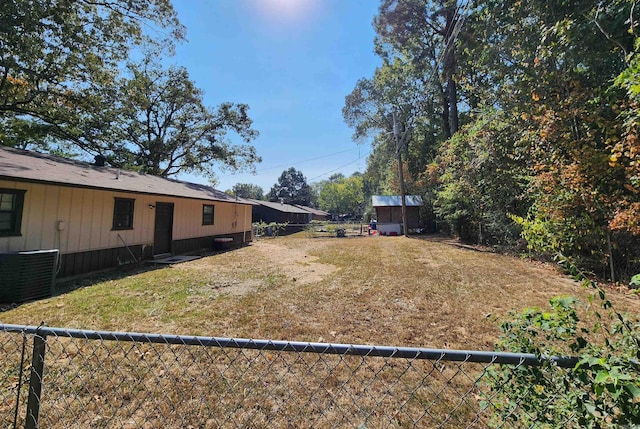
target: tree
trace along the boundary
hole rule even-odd
[[[79,133],[75,128],[89,117],[97,118],[101,112],[95,106],[109,106],[102,97],[103,88],[110,85],[118,74],[118,69],[134,46],[142,46],[171,49],[174,42],[184,39],[184,31],[169,0],[130,0],[126,2],[78,0],[5,0],[0,11],[0,115],[5,123],[7,116],[19,115],[21,120],[34,120],[37,126],[50,126],[46,133],[74,141]],[[163,40],[153,40],[150,35],[166,34],[166,30],[170,31]]]
[[[287,204],[296,204],[309,206],[313,199],[312,190],[302,172],[297,170],[293,166],[283,172],[279,178],[277,183],[273,185],[268,195],[269,201],[281,201]]]
[[[226,192],[238,197],[259,200],[263,200],[264,196],[264,192],[262,188],[257,185],[245,183],[238,183],[232,187],[231,191]]]
[[[439,101],[442,130],[446,139],[459,129],[457,70],[456,51],[456,40],[465,18],[465,13],[456,0],[382,0],[379,12],[374,21],[376,32],[376,52],[383,58],[387,59],[400,56],[415,68],[416,72],[425,83],[433,83],[434,94]]]
[[[355,175],[348,178],[339,178],[330,182],[323,187],[319,195],[319,204],[321,209],[335,215],[354,215],[358,216],[362,214],[364,204],[363,183],[363,178],[359,175]]]
[[[88,142],[86,149],[105,155],[111,165],[126,168],[133,167],[149,174],[165,177],[186,172],[212,175],[210,168],[219,162],[225,167],[240,169],[251,166],[261,160],[256,154],[254,147],[248,144],[259,134],[251,128],[252,122],[247,113],[248,106],[243,104],[223,103],[214,110],[203,106],[202,93],[189,78],[186,69],[178,67],[163,68],[147,59],[143,63],[129,66],[131,77],[123,79],[120,84],[116,104],[116,113],[111,124],[113,139],[95,144]],[[234,145],[226,136],[232,131],[239,135],[246,144]]]
[[[518,158],[513,143],[517,135],[516,129],[505,119],[503,112],[490,110],[482,113],[481,117],[473,123],[465,126],[449,140],[443,143],[434,162],[428,168],[431,178],[430,187],[435,189],[434,207],[435,213],[449,224],[451,230],[464,240],[485,244],[507,244],[519,238],[520,228],[512,222],[511,216],[525,216],[529,205],[522,197],[527,182],[523,179],[526,175],[526,169]]]

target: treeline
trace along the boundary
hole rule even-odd
[[[610,280],[626,280],[640,271],[640,143],[638,138],[640,87],[639,41],[636,2],[631,0],[596,1],[574,0],[495,0],[471,1],[431,0],[382,0],[374,23],[376,52],[384,61],[371,78],[361,79],[346,100],[343,114],[346,122],[355,129],[354,138],[370,140],[373,148],[363,180],[368,193],[398,193],[397,151],[400,151],[407,193],[422,195],[428,206],[425,216],[467,241],[491,245],[512,246],[526,244],[532,253],[549,256],[559,253],[572,257],[582,267]]]

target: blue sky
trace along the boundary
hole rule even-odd
[[[254,183],[268,192],[283,171],[291,167],[301,171],[310,183],[326,179],[332,174],[340,172],[347,176],[356,171],[364,171],[370,147],[366,144],[357,145],[351,140],[352,130],[344,124],[341,113],[345,96],[351,92],[359,78],[372,76],[380,61],[373,52],[374,33],[372,23],[379,4],[378,0],[172,0],[180,20],[187,29],[187,42],[179,45],[170,63],[186,67],[192,80],[205,92],[205,103],[212,108],[225,101],[247,103],[250,107],[249,113],[260,135],[253,143],[263,160],[256,168],[257,175],[216,171],[219,181],[217,189],[227,190],[237,183]],[[189,176],[180,179],[206,183],[206,178]]]

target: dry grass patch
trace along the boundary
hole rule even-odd
[[[492,349],[498,333],[497,319],[503,319],[509,311],[532,306],[545,306],[550,297],[565,294],[587,297],[580,286],[550,267],[507,256],[472,251],[427,240],[399,237],[308,238],[302,233],[296,236],[263,239],[243,248],[164,268],[139,272],[98,282],[63,295],[23,305],[0,314],[3,323],[37,324],[44,320],[48,325],[78,328],[296,340],[472,349]],[[614,293],[612,298],[625,308],[638,311],[638,297]]]
[[[586,299],[587,292],[553,268],[511,257],[477,252],[427,240],[399,237],[308,238],[303,232],[296,236],[260,240],[249,246],[166,268],[132,271],[123,276],[115,275],[57,297],[26,304],[0,314],[3,323],[38,324],[75,328],[229,337],[262,338],[302,341],[492,350],[499,333],[497,321],[505,318],[509,311],[545,305],[552,296],[571,294]],[[458,427],[476,417],[479,388],[472,380],[483,372],[479,365],[404,360],[172,346],[50,339],[46,381],[47,402],[42,405],[49,427],[154,427],[162,423],[172,427],[257,426],[323,427],[344,426],[389,427],[436,426],[449,417],[451,421],[441,427]],[[637,312],[640,307],[637,297],[613,292],[611,299],[624,309]],[[1,366],[7,382],[15,384],[15,360],[10,359]],[[10,342],[4,343],[7,357],[14,353]]]

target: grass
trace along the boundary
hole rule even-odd
[[[498,323],[512,310],[545,305],[550,297],[569,294],[586,299],[587,292],[552,267],[517,258],[469,250],[435,240],[399,237],[381,237],[311,238],[304,232],[293,236],[261,239],[250,246],[157,270],[150,267],[83,280],[75,290],[0,313],[2,323],[37,324],[44,320],[49,326],[89,329],[339,343],[492,350],[499,334]],[[453,407],[462,417],[447,427],[457,427],[467,413],[473,416],[477,409],[473,400],[457,406],[461,393],[474,391],[470,378],[447,378],[460,373],[453,365],[354,358],[346,358],[180,348],[173,346],[151,350],[144,345],[100,343],[72,344],[60,338],[49,347],[60,359],[48,363],[50,381],[47,394],[58,399],[54,404],[47,403],[44,412],[57,417],[47,421],[49,427],[65,427],[76,421],[80,427],[120,427],[164,424],[171,426],[217,427],[230,425],[316,427],[332,426],[334,422],[357,428],[363,418],[368,427],[408,427],[429,408],[429,415],[446,416]],[[400,408],[392,424],[378,414],[382,405],[393,408],[395,396],[413,398]],[[639,311],[638,297],[612,291],[612,300],[625,310]],[[470,376],[482,370],[468,365],[462,371]],[[420,383],[426,372],[430,374],[428,389]],[[198,399],[217,397],[214,405]],[[430,402],[442,390],[437,405]],[[6,372],[15,378],[13,367]]]
[[[510,311],[532,306],[544,306],[551,297],[564,294],[586,297],[586,291],[553,268],[518,258],[474,251],[424,239],[395,237],[308,238],[301,233],[294,236],[263,239],[246,247],[177,265],[84,280],[76,290],[51,298],[22,305],[0,314],[3,323],[38,324],[43,321],[50,326],[127,331],[314,341],[321,338],[334,342],[383,344],[408,346],[492,349],[498,333],[497,322]],[[614,294],[613,299],[629,310],[638,310],[638,297]]]

